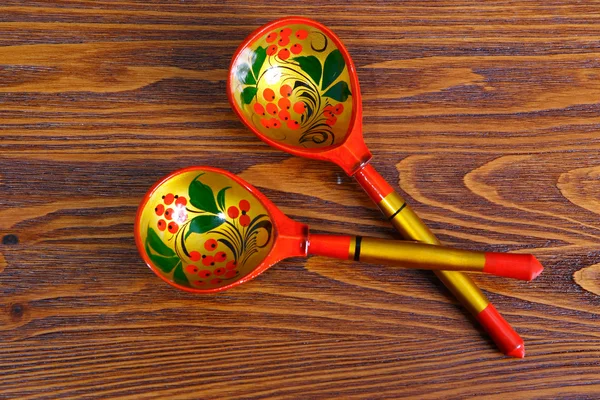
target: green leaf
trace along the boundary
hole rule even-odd
[[[244,89],[241,94],[241,97],[243,104],[250,104],[255,96],[256,96],[258,89],[253,86],[249,86],[245,88]]]
[[[230,187],[226,187],[222,189],[221,189],[217,195],[217,201],[219,208],[222,212],[225,212],[225,193],[227,189],[230,189]]]
[[[178,284],[183,286],[190,287],[189,281],[183,270],[183,265],[180,263],[175,269],[173,277],[174,282]]]
[[[164,257],[154,253],[150,247],[147,240],[145,248],[146,252],[153,264],[162,270],[163,272],[168,273],[179,263],[181,262],[179,258],[175,256],[176,257]]]
[[[262,47],[259,46],[254,52],[254,59],[252,64],[252,68],[255,77],[258,77],[261,69],[267,56],[266,53],[266,49]]]
[[[163,257],[172,257],[176,256],[175,252],[170,248],[164,244],[156,232],[152,228],[148,227],[147,235],[146,244],[151,246],[155,253],[159,254]]]
[[[245,63],[237,67],[236,73],[236,77],[240,82],[245,84],[248,85],[254,85],[256,84],[256,80],[252,73],[251,72],[250,67],[251,66],[246,63]]]
[[[192,219],[189,225],[188,231],[185,235],[186,240],[191,233],[197,233],[199,234],[207,232],[219,226],[225,222],[221,217],[212,215],[201,215]]]
[[[321,89],[324,90],[330,86],[340,75],[343,71],[345,67],[345,62],[343,57],[341,53],[337,48],[328,55],[325,61],[324,65],[323,80],[322,84]]]
[[[209,212],[215,214],[219,213],[216,203],[213,191],[210,186],[206,185],[197,179],[204,174],[200,174],[192,181],[189,187],[188,191],[190,202],[192,205],[200,210]]]
[[[323,96],[331,98],[339,102],[345,102],[348,97],[352,95],[349,89],[348,84],[344,81],[340,81],[324,93]]]
[[[307,73],[310,77],[316,84],[318,86],[320,82],[321,78],[322,70],[321,62],[314,56],[300,56],[292,59],[297,62],[302,70]]]

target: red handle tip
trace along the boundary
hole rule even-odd
[[[533,255],[529,254],[488,253],[485,254],[485,265],[483,271],[494,275],[530,281],[536,278],[543,271],[543,267]]]
[[[531,258],[531,263],[530,268],[532,275],[531,280],[532,280],[538,277],[542,272],[544,268],[540,262],[532,255]]]
[[[525,350],[524,345],[519,347],[518,347],[511,351],[505,354],[511,357],[518,358],[524,358],[525,354]]]
[[[498,312],[490,302],[487,307],[476,316],[477,319],[497,345],[500,350],[506,355],[513,357],[523,358],[525,355],[524,343],[522,339],[512,328],[508,323]]]

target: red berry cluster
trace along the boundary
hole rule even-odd
[[[279,92],[281,96],[278,100],[274,91],[270,88],[265,88],[262,94],[267,103],[265,107],[257,101],[254,105],[254,110],[257,114],[265,117],[260,120],[261,125],[267,128],[278,129],[285,123],[289,129],[295,130],[299,128],[300,124],[296,118],[304,113],[306,109],[306,104],[302,101],[294,102],[293,107],[289,98],[292,94],[292,89],[290,85],[285,84],[280,87]],[[293,118],[290,110],[299,115]],[[270,114],[274,117],[267,118]],[[277,99],[277,104],[274,103]],[[279,119],[275,118],[276,115]]]
[[[188,274],[196,274],[203,279],[193,281],[193,285],[200,286],[204,285],[208,282],[212,284],[220,284],[223,278],[227,279],[235,277],[237,273],[237,264],[235,260],[227,261],[227,256],[225,252],[219,251],[212,255],[209,253],[218,249],[218,242],[214,239],[210,239],[204,242],[204,249],[208,252],[204,255],[197,251],[191,251],[189,254],[191,261],[200,261],[204,267],[217,267],[213,270],[205,269],[200,270],[196,265],[187,265],[185,269]],[[222,264],[227,263],[224,265],[218,266],[218,264]],[[213,278],[208,281],[211,276]]]
[[[250,203],[246,200],[241,200],[239,203],[239,209],[235,206],[230,206],[227,211],[229,217],[235,220],[239,217],[239,222],[241,226],[246,227],[250,224],[251,220],[249,215],[247,213],[250,209]]]
[[[160,231],[164,231],[166,229],[173,234],[177,233],[180,224],[184,223],[187,219],[187,212],[185,208],[187,201],[186,197],[175,195],[171,193],[162,196],[163,202],[155,207],[155,214],[164,218],[159,220],[157,226]]]
[[[323,114],[327,119],[326,118],[326,123],[327,125],[332,126],[337,122],[337,118],[336,115],[340,115],[343,112],[344,108],[343,104],[339,103],[335,107],[331,105],[326,106],[323,110]]]
[[[290,38],[293,32],[291,28],[287,27],[280,30],[279,32],[275,31],[271,32],[266,38],[267,43],[273,43],[266,50],[267,55],[271,56],[278,55],[280,59],[285,60],[289,58],[291,53],[297,55],[302,51],[302,45],[298,43],[292,44],[291,45]],[[303,40],[307,38],[308,34],[307,30],[300,29],[295,32],[294,37],[299,40]]]

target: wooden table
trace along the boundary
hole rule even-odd
[[[2,1],[0,13],[0,398],[43,398],[400,398],[599,398],[600,392],[600,15],[598,2],[366,2],[306,2],[293,4],[216,1]],[[333,29],[346,44],[357,66],[363,94],[365,140],[374,154],[374,165],[396,186],[444,243],[462,248],[534,253],[546,266],[544,274],[531,283],[474,275],[476,282],[526,341],[527,357],[523,360],[505,358],[432,273],[315,258],[284,261],[251,282],[219,295],[199,296],[178,291],[160,281],[139,259],[132,232],[137,205],[148,188],[160,177],[178,168],[201,164],[227,168],[257,186],[288,214],[319,231],[398,237],[354,181],[333,164],[295,158],[267,146],[245,129],[230,109],[225,92],[227,70],[233,52],[246,35],[265,22],[287,14],[311,16]]]

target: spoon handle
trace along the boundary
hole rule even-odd
[[[435,271],[438,277],[468,311],[472,313],[479,322],[490,335],[501,351],[508,355],[520,358],[524,357],[524,344],[522,339],[499,313],[477,286],[467,275],[454,271]],[[355,173],[354,177],[380,209],[385,216],[405,239],[414,240],[431,244],[439,244],[439,241],[414,212],[406,202],[384,179],[370,163],[365,165]]]
[[[308,254],[325,256],[343,259],[352,259],[356,261],[396,265],[405,268],[418,269],[478,272],[488,273],[493,275],[529,281],[537,277],[544,269],[534,256],[530,254],[514,254],[463,250],[417,242],[410,242],[358,236],[345,236],[318,234],[309,234]]]

